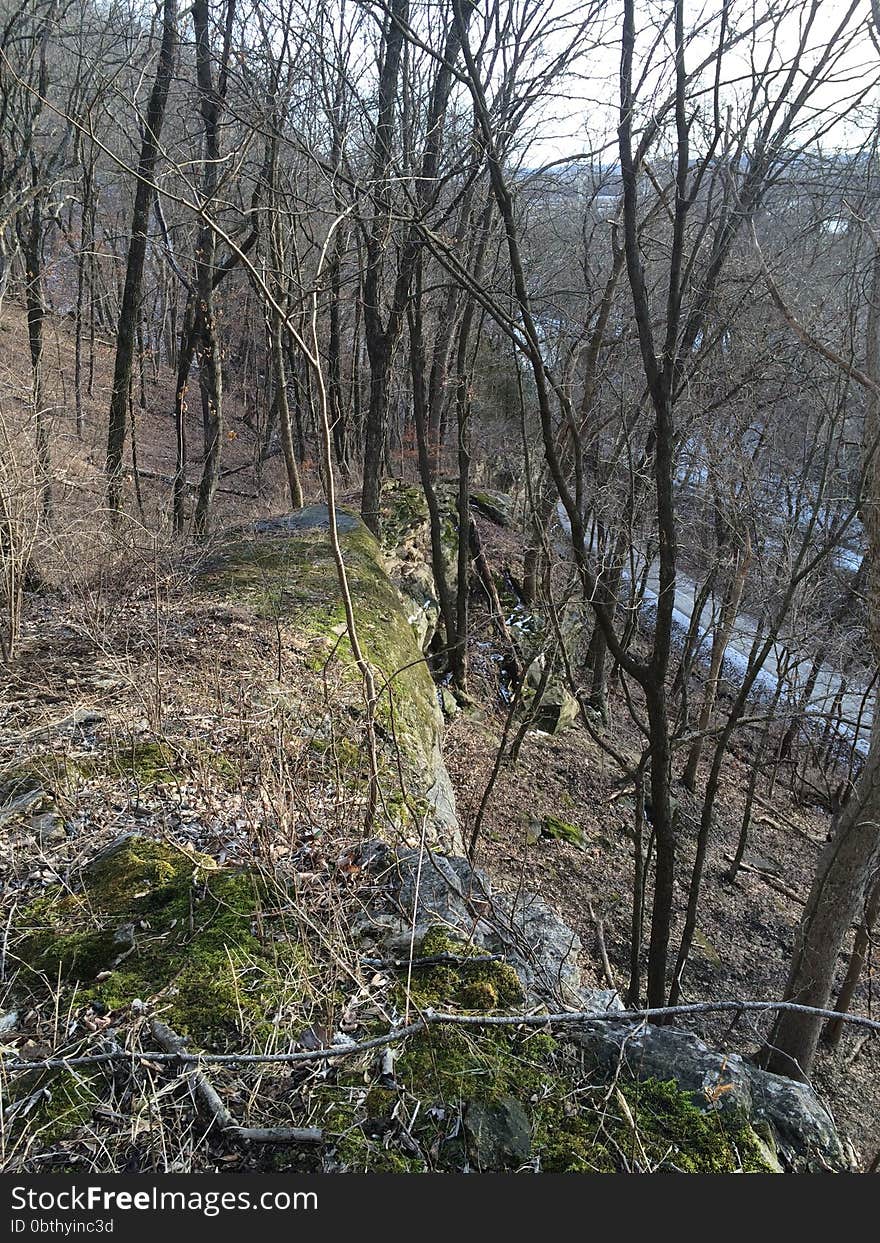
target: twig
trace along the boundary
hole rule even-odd
[[[767,871],[758,867],[741,862],[739,866],[739,871],[758,876],[770,887],[789,899],[801,905],[805,903],[804,897]],[[724,855],[730,863],[734,862],[733,855]]]
[[[258,1128],[239,1126],[205,1074],[197,1069],[190,1069],[183,1074],[193,1098],[214,1125],[228,1137],[243,1142],[268,1143],[320,1143],[323,1137],[321,1129],[315,1128]],[[152,1036],[165,1052],[177,1061],[189,1062],[192,1056],[186,1053],[184,1040],[168,1026],[157,1019],[153,1019],[150,1024]]]
[[[379,968],[387,967],[403,969],[409,966],[420,967],[446,964],[459,965],[475,965],[503,961],[503,955],[499,954],[482,955],[470,957],[448,953],[441,953],[432,956],[418,957],[412,959],[378,958],[363,958],[359,961],[364,966]]]
[[[200,1070],[190,1069],[184,1076],[194,1100],[217,1126],[224,1131],[234,1128],[236,1124],[234,1119],[208,1079]],[[153,1019],[149,1025],[153,1038],[165,1052],[182,1061],[186,1061],[186,1052],[183,1039],[169,1027],[159,1020]]]
[[[207,1064],[234,1065],[261,1064],[281,1064],[333,1060],[354,1055],[401,1041],[436,1024],[475,1027],[543,1027],[576,1023],[629,1023],[717,1013],[744,1013],[791,1012],[832,1019],[841,1018],[851,1024],[880,1034],[880,1021],[853,1014],[840,1015],[838,1011],[785,1001],[730,1000],[631,1010],[598,1012],[594,1010],[553,1013],[498,1014],[456,1014],[426,1009],[418,1020],[369,1040],[320,1049],[271,1054],[215,1054],[179,1052],[121,1051],[29,1062],[10,1061],[0,1053],[0,1067],[6,1074],[46,1069],[67,1069],[73,1066],[102,1064],[107,1062],[146,1060],[159,1064],[177,1061],[189,1065]]]
[[[604,921],[595,914],[592,903],[588,903],[588,908],[590,916],[596,928],[597,943],[600,955],[605,980],[609,987],[616,992],[617,988],[607,951],[604,933]]]

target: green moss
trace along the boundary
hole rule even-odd
[[[264,881],[254,873],[220,870],[209,858],[136,836],[94,863],[86,872],[81,889],[72,893],[59,889],[36,902],[22,914],[19,926],[24,935],[18,953],[30,971],[32,982],[62,980],[80,985],[83,999],[99,1000],[112,1009],[127,1006],[134,998],[153,999],[172,1028],[202,1047],[239,1047],[243,1041],[262,1047],[273,1034],[272,1015],[287,1003],[301,1001],[308,989],[308,958],[296,943],[268,931],[262,911],[267,897]]]
[[[651,1079],[641,1082],[621,1080],[605,1108],[580,1111],[576,1114],[549,1120],[544,1139],[542,1167],[546,1172],[597,1172],[624,1168],[624,1161],[631,1169],[679,1171],[689,1173],[774,1172],[773,1157],[744,1119],[724,1113],[700,1111],[690,1094],[681,1090],[674,1082]]]
[[[333,1152],[333,1163],[348,1172],[391,1173],[416,1173],[424,1170],[424,1164],[412,1154],[402,1150],[384,1119],[360,1116],[362,1110],[350,1099],[350,1095],[330,1088],[323,1094],[330,1099],[326,1109],[319,1119],[327,1141]]]
[[[114,769],[121,774],[133,777],[141,785],[148,786],[163,783],[174,779],[174,754],[168,746],[152,741],[132,741],[130,745],[121,747],[111,753],[107,759],[107,766],[111,773]]]
[[[471,505],[495,523],[503,527],[511,527],[513,520],[514,507],[511,497],[501,492],[473,491],[471,495]]]
[[[44,1149],[66,1138],[91,1123],[95,1109],[102,1101],[106,1081],[101,1069],[73,1069],[35,1072],[19,1078],[10,1097],[12,1102],[10,1130],[16,1130],[18,1123],[15,1102],[35,1099],[35,1104],[24,1115],[32,1143]]]
[[[28,795],[34,796],[34,803],[28,810],[38,810],[53,806],[56,794],[65,793],[80,786],[85,778],[91,775],[92,768],[87,758],[75,759],[62,752],[55,752],[47,750],[20,766],[5,772],[0,785],[0,807]],[[39,799],[41,790],[45,797]]]
[[[570,1049],[546,1032],[512,1027],[471,1029],[452,1025],[434,1025],[408,1039],[395,1063],[396,1087],[376,1085],[365,1092],[362,1079],[324,1090],[330,1094],[325,1109],[334,1132],[337,1158],[345,1168],[368,1171],[426,1169],[459,1170],[472,1160],[456,1119],[472,1102],[498,1106],[511,1098],[522,1106],[530,1120],[533,1158],[541,1172],[607,1172],[660,1169],[699,1172],[769,1171],[774,1167],[767,1150],[743,1120],[726,1114],[700,1112],[691,1096],[670,1083],[622,1081],[615,1087],[588,1081]],[[522,1005],[521,990],[508,979],[505,964],[464,964],[452,962],[414,969],[410,998],[415,1007],[491,1009]],[[440,929],[431,929],[418,948],[419,957],[475,953]],[[398,1123],[401,1104],[406,1118],[412,1118],[416,1102],[415,1123],[408,1127],[404,1143]],[[417,1159],[411,1150],[414,1141],[424,1155]]]
[[[767,1172],[773,1170],[766,1149],[744,1118],[720,1111],[705,1111],[698,1108],[692,1096],[678,1088],[674,1082],[650,1081],[626,1084],[623,1090],[635,1111],[645,1133],[653,1143],[654,1152],[659,1159],[661,1146],[672,1144],[676,1151],[671,1163],[686,1172],[720,1173],[741,1170],[745,1172]]]
[[[583,847],[583,831],[578,827],[565,821],[555,815],[548,815],[543,818],[542,825],[542,833],[547,836],[579,847]]]
[[[411,1001],[421,1009],[455,1007],[483,1012],[498,1009],[509,1009],[524,1002],[524,994],[515,969],[503,961],[477,962],[458,961],[414,969],[410,989]],[[452,937],[441,927],[434,927],[426,933],[417,949],[417,956],[428,958],[444,955],[459,959],[484,956],[484,951]]]
[[[132,779],[138,786],[145,788],[172,783],[178,780],[183,773],[201,768],[209,769],[228,784],[239,779],[241,773],[227,757],[195,739],[155,740],[134,739],[90,760],[88,775],[97,776],[106,775]]]
[[[238,781],[240,774],[228,758],[196,740],[186,739],[175,745],[167,741],[144,739],[132,739],[102,751],[73,756],[60,752],[46,751],[25,765],[5,775],[0,784],[0,806],[29,793],[36,795],[43,789],[47,795],[38,806],[52,806],[54,796],[74,795],[86,782],[104,779],[134,783],[140,790],[176,782],[183,772],[203,766],[214,772],[226,783]]]

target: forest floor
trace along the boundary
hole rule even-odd
[[[145,520],[133,520],[125,546],[111,545],[100,512],[103,421],[109,390],[109,349],[103,346],[82,442],[72,432],[70,404],[71,342],[62,325],[49,381],[57,403],[54,442],[57,474],[55,535],[41,550],[49,586],[26,600],[18,655],[0,697],[0,777],[47,744],[61,755],[105,754],[158,742],[172,747],[179,776],[172,785],[133,781],[130,770],[75,766],[58,789],[70,833],[45,824],[11,832],[0,826],[0,872],[4,895],[2,916],[62,878],[124,830],[153,831],[226,860],[261,858],[276,865],[306,841],[299,833],[265,833],[268,806],[277,824],[312,826],[308,842],[317,903],[326,902],[326,876],[352,839],[352,808],[302,770],[294,794],[266,785],[273,726],[252,691],[277,677],[276,633],[223,611],[190,607],[186,577],[167,540],[150,534],[168,499],[162,480],[144,480]],[[579,726],[557,736],[528,733],[517,766],[503,766],[486,811],[477,859],[496,887],[537,891],[581,935],[585,978],[605,988],[596,928],[601,921],[615,985],[624,989],[628,970],[629,895],[632,887],[632,793],[600,746]],[[827,812],[798,805],[781,781],[772,796],[759,784],[747,864],[733,885],[721,879],[739,832],[747,777],[745,760],[732,753],[726,764],[693,955],[685,974],[682,1000],[780,997],[802,903],[830,824]],[[474,708],[455,715],[447,728],[445,752],[466,840],[494,761],[505,719],[491,637],[477,607],[471,655]],[[867,1165],[876,1157],[880,1111],[880,1045],[849,1030],[836,1054],[822,1053],[814,1082]],[[162,374],[139,415],[140,465],[159,476],[169,475],[173,450],[167,376]],[[8,347],[0,379],[0,410],[9,425],[27,398],[26,347],[22,318],[14,309],[4,314],[2,340]],[[237,484],[220,499],[217,526],[285,508],[279,460],[268,463],[262,497]],[[767,1025],[701,1022],[701,1035],[735,1051],[754,1051]],[[228,471],[253,461],[254,440],[235,396],[231,397]],[[641,745],[621,695],[612,688],[608,734],[618,750],[636,757]],[[491,564],[516,563],[520,537],[479,521]],[[582,830],[582,846],[543,837],[531,844],[528,824],[551,814]],[[875,946],[853,1009],[877,1017],[875,990],[880,954]],[[688,874],[696,809],[682,790],[684,879]],[[686,894],[680,884],[676,896],[679,927]],[[297,677],[295,650],[282,676]]]

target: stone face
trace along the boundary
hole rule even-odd
[[[581,984],[581,973],[578,960],[582,945],[576,934],[541,898],[524,892],[516,899],[505,893],[494,898],[494,907],[500,928],[500,941],[510,947],[511,959],[527,990],[540,996],[573,1000]]]
[[[505,1096],[494,1102],[475,1100],[469,1102],[463,1115],[469,1156],[477,1171],[488,1171],[516,1169],[527,1161],[531,1154],[531,1121],[521,1103],[513,1097]]]
[[[573,726],[578,719],[579,711],[577,702],[555,674],[550,679],[542,695],[532,723],[534,728],[549,734],[557,734]],[[525,707],[529,710],[538,690],[542,675],[543,657],[529,665],[523,690],[523,699]]]
[[[409,620],[415,631],[422,651],[427,652],[441,623],[439,595],[435,579],[428,505],[421,487],[390,478],[382,484],[382,550],[391,579],[402,595]],[[440,510],[441,542],[446,569],[446,577],[453,592],[457,579],[457,520],[454,490],[447,484],[438,484],[435,489]]]
[[[502,492],[496,491],[483,490],[471,492],[470,501],[472,508],[499,526],[506,527],[512,526],[514,521],[515,507],[513,500],[510,496]]]
[[[754,1118],[769,1125],[774,1137],[778,1154],[788,1168],[813,1172],[853,1169],[852,1155],[841,1141],[832,1118],[809,1085],[768,1073],[745,1062],[745,1070],[750,1079]]]
[[[255,534],[273,537],[294,535],[299,532],[315,530],[329,530],[330,525],[328,508],[325,503],[311,505],[292,513],[259,520],[254,523]],[[336,509],[336,523],[339,534],[345,534],[357,530],[359,520],[347,511]]]
[[[570,1038],[590,1055],[598,1070],[612,1077],[621,1067],[638,1079],[672,1080],[691,1096],[700,1109],[745,1117],[753,1127],[767,1127],[782,1168],[797,1172],[844,1171],[852,1168],[851,1157],[839,1138],[833,1120],[810,1086],[762,1071],[739,1054],[714,1051],[692,1033],[673,1028],[605,1022],[578,1026],[571,1031]]]
[[[30,773],[22,773],[8,778],[0,783],[0,826],[21,816],[54,805],[51,796],[44,788],[40,780]]]

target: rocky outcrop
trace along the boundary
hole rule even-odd
[[[149,1027],[133,1035],[145,1016],[188,1038],[190,1048],[226,1051],[352,1044],[342,1073],[308,1075],[298,1084],[297,1114],[322,1129],[313,1168],[364,1172],[479,1171],[576,1172],[653,1171],[712,1172],[847,1169],[849,1158],[830,1117],[806,1086],[757,1071],[740,1057],[714,1052],[688,1032],[623,1024],[608,1013],[621,1005],[615,995],[583,990],[577,937],[545,904],[532,897],[497,894],[467,860],[367,843],[344,873],[359,876],[360,947],[348,961],[366,970],[351,1007],[342,1007],[328,1028],[313,985],[338,968],[338,951],[299,935],[295,891],[255,869],[223,867],[207,855],[131,834],[101,852],[68,883],[51,889],[21,912],[10,938],[21,968],[13,990],[16,1009],[3,1017],[5,1040],[13,1039],[20,1015],[61,987],[62,1004],[71,1019],[65,1039],[92,1040],[92,1050],[118,1049],[133,1036],[149,1049]],[[5,1118],[16,1128],[35,1124],[44,1140],[70,1146],[93,1139],[95,1120],[129,1107],[117,1094],[112,1070],[97,1068],[82,1075],[47,1068],[16,1080]],[[428,1009],[466,1014],[518,1015],[567,1005],[597,1016],[569,1027],[431,1025],[383,1052],[357,1045]],[[382,953],[378,963],[362,951],[370,947]],[[413,926],[416,956],[408,963]]]
[[[357,516],[340,509],[336,516],[359,638],[381,689],[377,717],[383,764],[384,809],[395,813],[392,827],[417,832],[426,813],[434,844],[446,849],[460,847],[454,795],[441,750],[443,719],[433,681],[422,656],[421,631],[411,607],[392,582],[380,547]],[[312,505],[292,514],[264,520],[231,532],[194,576],[195,591],[275,620],[279,626],[295,634],[295,644],[312,652],[316,664],[328,659],[342,666],[351,697],[350,715],[361,711],[358,694],[360,678],[345,630],[345,617],[339,581],[328,538],[329,516],[325,505]],[[361,740],[353,738],[355,757]],[[355,761],[352,775],[363,766]]]
[[[424,492],[420,487],[391,479],[383,482],[381,495],[382,515],[382,550],[389,575],[403,598],[410,623],[415,629],[421,650],[427,654],[440,624],[440,605],[433,567],[429,514]],[[441,514],[441,538],[448,582],[453,591],[457,580],[457,522],[453,488],[447,484],[438,484],[437,491]]]
[[[747,1127],[769,1168],[796,1172],[845,1171],[853,1168],[853,1154],[840,1138],[831,1117],[810,1086],[760,1070],[740,1054],[715,1051],[690,1032],[675,1028],[620,1022],[606,1016],[624,1008],[614,991],[585,989],[582,984],[579,937],[536,895],[494,893],[486,874],[462,858],[421,857],[417,851],[395,851],[375,841],[362,848],[361,862],[382,884],[376,898],[359,927],[360,934],[385,953],[406,956],[413,940],[420,946],[437,926],[478,951],[498,954],[516,971],[527,1004],[593,1010],[602,1021],[559,1027],[558,1039],[578,1046],[600,1076],[611,1080],[621,1074],[642,1082],[675,1084],[699,1113],[718,1114],[736,1127]],[[505,1107],[496,1115],[480,1113],[481,1127],[496,1121],[484,1145],[506,1144],[513,1114]]]

